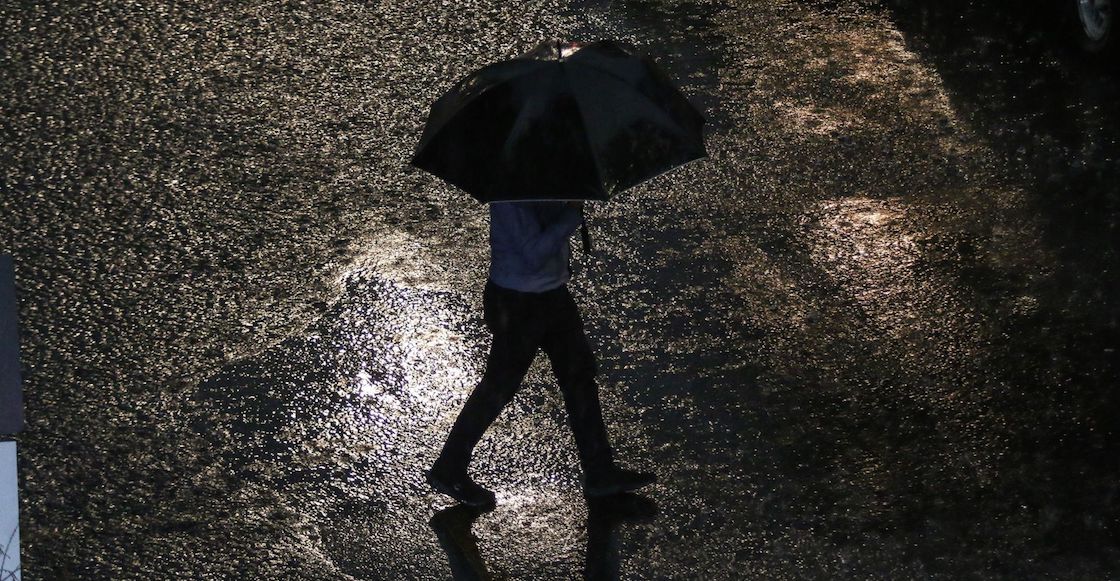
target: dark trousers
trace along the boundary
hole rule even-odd
[[[585,334],[578,310],[566,286],[542,293],[527,293],[506,289],[488,281],[484,291],[484,318],[493,338],[483,378],[469,397],[454,424],[436,465],[442,470],[454,473],[465,473],[475,446],[502,410],[514,397],[539,348],[548,356],[562,394],[584,474],[600,473],[612,465],[612,455],[602,416],[595,376],[596,362]]]

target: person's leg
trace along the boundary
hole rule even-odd
[[[456,420],[440,455],[433,467],[439,473],[454,477],[465,476],[474,448],[505,406],[512,400],[536,354],[539,333],[532,315],[529,297],[488,284],[484,296],[484,318],[493,335],[492,342],[483,378],[468,398]]]
[[[570,426],[574,435],[583,472],[587,476],[603,473],[613,466],[612,453],[603,419],[595,377],[597,365],[575,303],[566,287],[560,287],[551,298],[548,323],[541,344],[549,359],[564,400]]]
[[[566,287],[562,287],[554,297],[550,320],[541,344],[548,355],[562,392],[579,453],[581,465],[584,475],[584,495],[590,498],[606,496],[638,489],[655,481],[657,477],[651,473],[630,470],[616,466],[602,416],[597,384],[594,379],[597,367],[576,306]]]

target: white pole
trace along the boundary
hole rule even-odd
[[[0,442],[0,581],[21,581],[21,570],[19,550],[18,489],[16,453],[16,443],[9,441]]]
[[[15,294],[13,262],[10,256],[0,255],[0,437],[21,431],[24,423],[21,389],[17,319],[18,311]],[[20,581],[22,576],[19,549],[19,522],[18,483],[16,443],[12,441],[0,441],[0,581]]]

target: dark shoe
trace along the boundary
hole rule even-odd
[[[605,472],[586,478],[584,484],[584,496],[588,498],[597,498],[636,490],[656,481],[656,477],[653,473],[641,472],[619,468],[613,468]]]
[[[495,506],[496,500],[494,493],[477,484],[465,474],[458,476],[447,476],[433,469],[426,473],[426,480],[435,490],[452,498],[466,505],[478,508],[491,508]]]

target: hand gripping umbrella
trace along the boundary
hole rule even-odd
[[[582,44],[548,41],[521,57],[489,65],[466,77],[434,103],[411,164],[431,173],[466,191],[481,202],[529,200],[606,200],[619,192],[687,162],[706,156],[702,132],[704,118],[654,63],[615,41]]]

